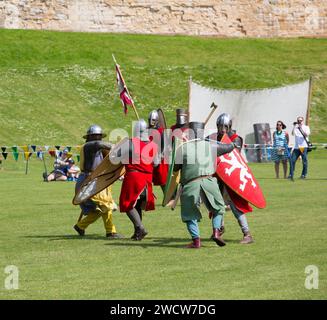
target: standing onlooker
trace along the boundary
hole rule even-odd
[[[278,120],[276,126],[276,131],[274,131],[273,136],[273,141],[272,160],[273,160],[275,164],[275,168],[276,178],[279,178],[279,168],[280,162],[282,162],[283,168],[284,178],[287,178],[287,164],[289,156],[288,145],[289,141],[289,137],[288,133],[283,129],[286,129],[286,125],[280,120]]]
[[[289,178],[293,180],[295,168],[295,164],[300,155],[301,155],[303,167],[300,179],[305,179],[307,175],[308,166],[307,151],[308,146],[306,140],[309,140],[310,128],[304,124],[304,118],[301,116],[297,116],[297,122],[293,122],[293,128],[292,133],[295,137],[295,143],[294,148],[292,152],[291,158],[290,173]]]

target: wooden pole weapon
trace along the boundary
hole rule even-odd
[[[216,110],[218,106],[213,102],[212,103],[210,107],[211,109],[212,107],[212,109],[206,120],[205,119],[204,125],[206,126],[208,122],[212,116],[213,114]]]

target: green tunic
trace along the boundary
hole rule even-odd
[[[202,140],[194,140],[183,144],[177,152],[176,159],[181,159],[182,163],[181,174],[181,183],[183,186],[183,191],[181,197],[181,213],[182,221],[185,222],[191,220],[200,220],[202,217],[200,210],[199,211],[201,194],[204,201],[208,209],[214,213],[220,214],[224,214],[225,211],[224,202],[218,186],[216,178],[210,176],[190,182],[189,181],[199,177],[211,175],[215,173],[214,165],[216,157],[213,153],[209,142]]]

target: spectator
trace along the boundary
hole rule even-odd
[[[66,181],[67,179],[67,171],[69,163],[69,159],[70,155],[68,153],[68,149],[64,149],[60,156],[56,158],[56,159],[54,163],[54,170],[47,176],[44,172],[43,175],[44,181]]]
[[[80,168],[76,165],[73,159],[69,159],[68,163],[67,172],[67,180],[70,181],[76,181],[78,179],[80,172]]]
[[[279,178],[279,169],[280,161],[281,163],[282,161],[284,178],[286,179],[287,177],[287,164],[289,156],[288,145],[289,141],[289,137],[288,133],[283,129],[286,129],[286,125],[280,120],[278,120],[276,126],[276,131],[274,131],[273,136],[273,141],[272,160],[274,161],[275,165],[275,170],[276,178]]]
[[[308,146],[307,142],[309,139],[310,132],[310,128],[304,124],[304,119],[302,116],[298,116],[297,121],[293,123],[293,128],[292,133],[295,137],[295,143],[293,151],[292,150],[291,161],[289,179],[294,180],[294,176],[295,166],[297,160],[301,155],[302,161],[302,172],[300,178],[305,179],[307,175],[308,167],[308,163],[307,152]]]

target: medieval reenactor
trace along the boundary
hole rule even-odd
[[[179,108],[180,109],[176,109],[176,123],[170,127],[171,132],[170,133],[170,138],[169,140],[172,144],[175,138],[176,137],[184,142],[188,140],[187,133],[188,135],[188,115],[185,109]],[[176,196],[176,192],[175,192],[171,200],[167,203],[166,207],[171,207],[174,205]]]
[[[85,233],[85,229],[94,222],[101,216],[103,220],[106,233],[106,237],[114,239],[123,237],[119,234],[118,234],[112,220],[112,211],[115,205],[111,192],[111,186],[109,186],[86,201],[81,203],[80,206],[82,210],[83,219],[79,219],[78,223],[73,227],[82,237]],[[83,182],[102,161],[104,156],[111,150],[112,145],[101,140],[106,136],[103,132],[101,127],[97,125],[91,125],[83,137],[87,142],[81,147],[80,154],[80,164],[81,174],[80,174],[76,184],[76,189],[77,191]]]
[[[126,171],[121,190],[119,203],[121,212],[125,212],[134,225],[134,233],[131,238],[134,240],[141,240],[148,234],[142,222],[142,210],[149,211],[155,209],[155,199],[152,187],[153,170],[154,164],[158,164],[157,153],[158,155],[158,149],[157,144],[150,140],[148,134],[147,123],[141,118],[134,126],[134,137],[127,140],[127,146],[118,150],[117,157],[121,158],[122,162],[125,166]]]
[[[165,160],[164,156],[165,138],[164,136],[166,127],[159,123],[159,115],[157,110],[154,110],[149,113],[148,122],[148,126],[150,130],[149,135],[150,135],[150,139],[156,143],[160,146],[160,161],[159,165],[154,167],[153,176],[153,185],[157,186],[161,186],[161,189],[164,190],[167,178],[168,172],[168,164]]]
[[[188,115],[185,109],[179,108],[180,109],[176,109],[176,123],[172,126],[170,128],[172,132],[173,135],[175,135],[180,139],[186,141],[186,136],[185,138],[184,133],[188,128]],[[176,131],[175,134],[174,133],[174,131]]]
[[[192,238],[192,242],[186,247],[191,248],[200,248],[201,246],[199,229],[198,224],[202,217],[199,207],[201,202],[205,204],[207,208],[212,214],[212,222],[213,232],[211,239],[219,246],[224,246],[225,243],[221,236],[221,225],[225,208],[224,201],[217,185],[217,180],[213,175],[215,171],[214,161],[216,156],[231,152],[234,148],[234,144],[218,144],[214,146],[209,142],[204,140],[204,123],[198,122],[189,122],[189,129],[194,131],[194,139],[185,142],[177,149],[176,153],[174,171],[181,170],[181,182],[182,187],[181,200],[181,215],[182,221],[186,223],[189,232]]]
[[[252,212],[253,210],[248,201],[247,201],[241,197],[234,191],[230,188],[216,175],[218,181],[219,187],[225,199],[227,205],[229,205],[234,215],[238,222],[243,234],[243,239],[239,242],[242,244],[249,244],[253,242],[253,240],[248,224],[247,219],[245,214],[248,212]],[[240,153],[243,145],[243,139],[237,134],[235,130],[232,130],[232,121],[230,115],[226,113],[221,113],[216,120],[217,132],[209,136],[210,140],[221,141],[222,137],[227,134],[229,138],[236,146],[236,150]],[[224,233],[224,226],[222,230]]]

